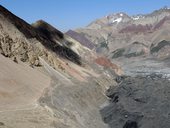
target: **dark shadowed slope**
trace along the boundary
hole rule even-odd
[[[60,31],[55,28],[46,22],[42,20],[40,20],[36,22],[31,25],[38,30],[38,31],[44,35],[46,35],[46,36],[48,39],[49,40],[56,42],[54,41],[60,41],[58,40],[64,39],[64,34]]]
[[[78,41],[84,46],[85,46],[90,49],[93,49],[95,46],[91,41],[86,38],[83,34],[75,32],[76,31],[70,30],[66,32],[66,35],[68,35],[74,39]]]
[[[34,27],[29,24],[23,20],[16,16],[6,9],[4,7],[0,6],[0,13],[2,22],[4,22],[3,20],[7,20],[10,24],[12,24],[28,39],[34,39],[34,38],[38,40],[41,44],[50,50],[54,52],[58,55],[62,57],[80,65],[81,63],[81,58],[72,50],[68,47],[60,45],[62,44],[61,40],[62,39],[64,34],[53,27],[47,23],[46,23],[42,21],[37,22],[37,24],[34,24]],[[5,22],[5,24],[9,24],[6,21]],[[3,26],[4,28],[7,26]],[[17,35],[13,35],[16,36],[17,38]],[[30,44],[33,45],[35,44]],[[59,44],[60,42],[61,44]],[[35,45],[34,47],[36,47]]]
[[[102,110],[101,111],[102,116],[105,123],[109,124],[110,128],[169,128],[170,126],[170,108],[169,110],[170,103],[169,98],[170,100],[170,86],[169,88],[170,81],[166,79],[162,79],[161,76],[157,75],[149,75],[151,76],[141,77],[136,77],[134,78],[128,77],[123,80],[119,86],[113,89],[108,90],[107,95],[110,99],[110,105],[109,105]]]

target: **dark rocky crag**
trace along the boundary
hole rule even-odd
[[[170,108],[169,110],[170,102],[169,103],[170,95],[170,89],[169,84],[170,86],[170,82],[168,79],[164,79],[161,75],[152,74],[147,76],[141,77],[127,77],[123,78],[119,86],[115,88],[111,88],[107,91],[107,95],[110,100],[110,105],[101,110],[101,114],[105,123],[109,124],[110,128],[153,128],[151,127],[158,128],[169,128],[170,126]]]

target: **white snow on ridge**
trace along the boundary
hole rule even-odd
[[[121,12],[120,14],[121,18],[123,15]]]
[[[134,20],[138,20],[144,18],[145,18],[145,16],[139,15],[135,16],[130,17]]]
[[[139,17],[132,17],[133,20],[139,20]]]
[[[116,18],[118,19],[114,19],[113,18],[112,23],[118,22],[116,23],[120,23],[122,20],[122,18]]]

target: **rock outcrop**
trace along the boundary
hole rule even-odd
[[[24,62],[27,62],[32,65],[38,66],[40,65],[38,57],[42,57],[47,60],[50,64],[51,65],[56,68],[56,65],[54,65],[55,61],[56,55],[58,55],[63,58],[67,59],[78,64],[81,64],[81,58],[73,51],[66,46],[59,44],[63,42],[59,40],[65,40],[63,39],[62,39],[64,34],[59,31],[47,23],[43,22],[44,21],[39,21],[35,24],[32,26],[16,16],[1,6],[0,9],[0,25],[1,23],[0,32],[1,54],[2,54],[7,57],[14,58],[16,58]]]
[[[161,76],[155,74],[150,76],[150,75],[146,77],[137,77],[133,78],[129,77],[124,78],[119,86],[115,88],[110,88],[107,93],[108,98],[109,96],[110,105],[106,106],[102,111],[101,109],[101,114],[103,115],[103,119],[105,123],[109,124],[110,128],[152,128],[150,127],[158,128],[163,127],[167,128],[170,127],[169,118],[170,111],[169,108],[170,103],[169,100],[169,80],[165,79],[162,79]]]

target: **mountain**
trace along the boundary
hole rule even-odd
[[[107,54],[108,55],[116,50],[120,49],[124,47],[129,47],[129,45],[133,45],[134,42],[138,42],[143,44],[147,46],[149,51],[151,46],[152,45],[156,44],[164,40],[168,41],[170,40],[169,36],[170,16],[170,9],[166,7],[165,7],[148,14],[140,14],[133,16],[128,16],[127,14],[120,12],[122,13],[117,13],[106,16],[91,23],[86,27],[84,28],[77,29],[76,31],[84,35],[85,36],[95,44],[97,44],[97,48],[96,51],[105,55]]]
[[[123,12],[111,14],[104,17],[96,20],[91,23],[85,28],[79,28],[74,30],[83,35],[87,38],[94,44],[96,45],[95,49],[98,54],[102,55],[111,60],[111,62],[119,65],[123,70],[126,75],[141,75],[153,73],[160,73],[166,76],[168,74],[167,67],[169,70],[169,60],[170,56],[169,51],[170,31],[169,26],[170,28],[170,9],[166,7],[162,8],[151,13],[147,14],[139,14],[132,16],[130,16]]]
[[[143,15],[129,16],[123,12],[112,14],[97,20],[88,25],[87,27],[69,31],[64,33],[43,20],[39,20],[34,23],[30,24],[13,14],[5,8],[0,5],[0,64],[1,68],[0,75],[0,127],[5,128],[26,128],[30,127],[53,128],[126,128],[159,128],[170,127],[169,118],[170,113],[169,108],[170,104],[169,100],[170,58],[170,42],[169,38],[170,12],[169,8],[163,8],[150,14]]]
[[[168,111],[169,102],[167,101],[168,97],[169,86],[170,64],[170,22],[170,8],[165,7],[148,14],[139,14],[134,16],[130,16],[123,12],[117,13],[112,14],[96,20],[91,23],[87,26],[83,28],[79,28],[75,30],[77,32],[83,35],[96,45],[96,52],[101,55],[101,54],[107,58],[111,60],[112,63],[117,64],[121,67],[125,75],[115,79],[117,80],[119,86],[114,87],[110,87],[106,92],[107,98],[108,96],[110,103],[100,110],[103,121],[108,124],[109,128],[149,128],[153,127],[157,128],[164,127],[170,127],[169,119],[168,117],[169,109]],[[104,63],[98,61],[102,64]]]
[[[48,23],[42,20],[40,20],[32,24],[30,24],[18,17],[5,8],[0,5],[0,64],[1,68],[0,79],[0,103],[1,101],[0,110],[0,127],[9,128],[9,127],[22,128],[34,127],[51,128],[57,127],[66,128],[88,128],[86,127],[95,128],[102,128],[107,126],[103,121],[99,111],[100,107],[107,102],[107,99],[104,92],[112,85],[116,85],[117,84],[114,78],[123,73],[123,72],[119,66],[113,63],[107,58],[96,54],[93,50],[95,46],[84,36],[72,31],[73,35],[65,34]]]

